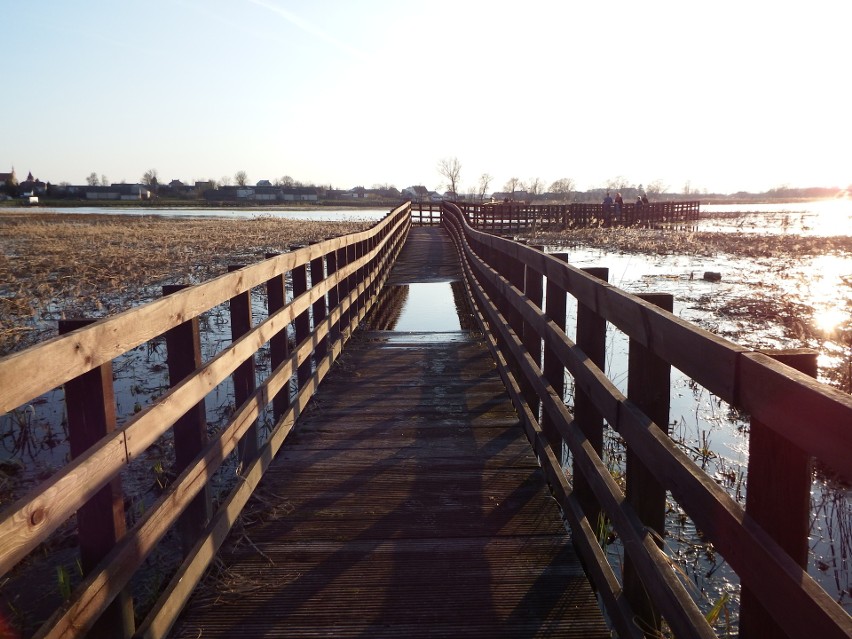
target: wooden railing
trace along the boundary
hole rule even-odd
[[[410,206],[405,203],[368,231],[327,240],[278,255],[195,286],[169,288],[162,299],[96,322],[68,323],[61,329],[69,332],[35,347],[0,359],[0,414],[14,409],[64,384],[73,460],[0,513],[0,573],[6,575],[76,513],[84,578],[66,603],[36,632],[41,637],[160,637],[166,634],[281,445],[356,326],[373,304],[406,238],[410,224]],[[116,430],[111,361],[162,334],[166,338],[171,389]],[[177,478],[126,532],[124,502],[119,481],[121,470],[171,431],[174,439]],[[181,538],[184,561],[139,628],[134,628],[134,614],[127,587],[132,577],[167,532],[176,526]],[[233,342],[208,362],[200,362],[198,316],[229,301]],[[205,397],[231,376],[234,382],[235,410],[225,426],[208,442],[204,406]],[[233,450],[239,450],[241,467],[236,485],[212,513],[207,483]],[[252,327],[249,295],[255,288],[266,291],[269,311],[266,319]],[[256,385],[255,353],[269,343],[271,373]],[[257,434],[257,417],[272,404],[275,424],[264,441]],[[292,283],[290,301],[285,288],[285,278]]]
[[[767,354],[747,350],[675,317],[659,306],[671,306],[671,296],[636,297],[605,283],[606,269],[580,270],[538,249],[471,228],[458,206],[446,203],[442,219],[460,251],[467,290],[483,332],[571,529],[578,551],[620,637],[658,636],[662,618],[676,637],[713,637],[714,633],[662,550],[667,490],[741,579],[740,637],[852,637],[852,619],[806,572],[811,459],[846,479],[852,477],[852,397],[824,385]],[[678,447],[667,435],[671,366],[752,418],[746,505],[744,509]],[[604,374],[606,323],[630,336],[627,397]],[[622,492],[601,458],[604,423],[619,433],[627,447],[626,492]],[[622,582],[615,576],[596,535],[597,525],[604,519],[612,524],[626,551]],[[566,296],[577,298],[576,344],[566,336]],[[573,415],[564,403],[564,374],[572,376],[576,391]],[[563,473],[561,454],[564,441],[573,457],[572,481]],[[815,362],[812,353],[787,353],[788,362]]]
[[[625,226],[630,227],[656,227],[664,225],[692,225],[700,218],[700,201],[666,201],[639,205],[635,203],[625,203],[620,211],[613,206],[608,208],[601,204],[577,203],[558,205],[536,205],[513,203],[494,203],[478,204],[458,202],[454,203],[462,212],[473,228],[500,235],[535,230]],[[416,203],[412,206],[413,224],[431,227],[440,223],[441,203]]]
[[[442,206],[440,202],[436,203],[426,202],[428,203],[412,203],[412,224],[415,226],[439,226],[441,223],[441,214]]]

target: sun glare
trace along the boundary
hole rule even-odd
[[[815,259],[812,265],[812,277],[807,288],[807,294],[808,300],[814,310],[814,325],[825,333],[829,334],[850,320],[850,316],[846,297],[838,292],[845,290],[844,281],[844,276],[849,275],[849,263],[847,259],[831,255],[824,255]]]

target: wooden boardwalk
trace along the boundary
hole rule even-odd
[[[220,554],[220,560],[199,588],[174,629],[172,637],[606,637],[610,636],[541,472],[485,346],[466,332],[443,334],[440,340],[417,334],[368,331],[354,337],[263,480],[257,496]],[[453,248],[438,229],[413,229],[393,278],[396,283],[456,277]]]

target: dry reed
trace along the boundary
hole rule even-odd
[[[5,213],[0,213],[0,356],[18,350],[50,335],[58,318],[76,316],[100,317],[120,311],[153,297],[161,284],[170,283],[196,283],[226,272],[228,264],[258,262],[268,252],[281,252],[292,244],[301,244],[361,230],[370,226],[370,222],[334,222],[286,220],[270,217],[244,219],[40,213]]]

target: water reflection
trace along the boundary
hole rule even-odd
[[[374,330],[408,332],[443,332],[469,330],[473,328],[471,317],[466,303],[462,284],[458,282],[433,282],[431,283],[415,283],[384,287],[374,308],[366,321],[367,329]]]

